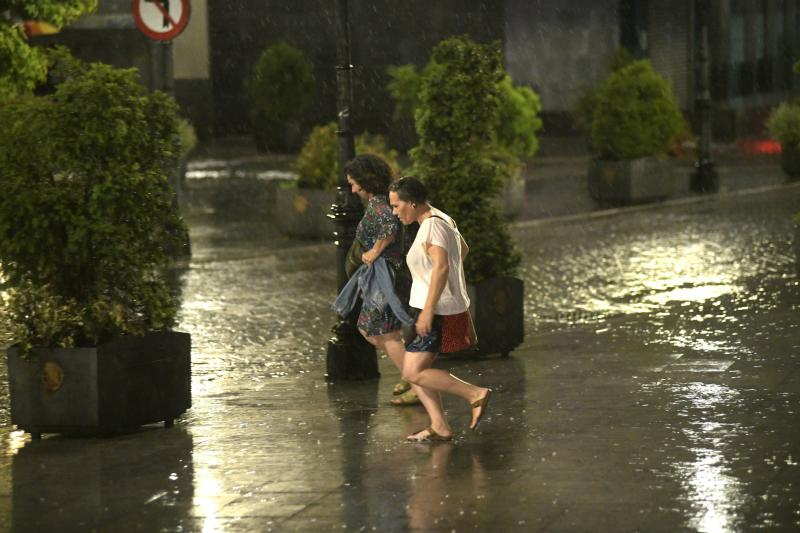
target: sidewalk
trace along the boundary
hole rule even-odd
[[[444,403],[458,436],[453,444],[406,444],[401,438],[427,424],[421,409],[388,406],[398,373],[383,357],[380,381],[327,383],[324,379],[326,343],[334,320],[328,308],[335,294],[334,247],[328,243],[285,242],[271,232],[232,234],[199,217],[191,227],[194,256],[183,278],[179,327],[193,338],[193,407],[171,430],[153,426],[112,440],[50,436],[35,442],[9,426],[7,393],[0,396],[0,531],[233,531],[531,531],[554,532],[794,531],[800,528],[800,331],[797,327],[800,288],[792,249],[792,213],[800,210],[800,186],[790,185],[759,193],[707,197],[701,202],[629,210],[619,217],[573,217],[535,225],[517,224],[511,228],[525,254],[520,273],[525,282],[525,342],[508,358],[440,359],[437,364],[462,378],[495,388],[488,416],[475,434],[466,430],[470,413],[465,403],[447,396]],[[567,164],[552,166],[555,183]]]

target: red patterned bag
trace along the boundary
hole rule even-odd
[[[477,340],[474,327],[469,311],[454,315],[446,315],[442,316],[442,337],[440,351],[442,353],[450,353],[464,350],[476,344]]]

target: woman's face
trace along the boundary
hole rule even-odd
[[[397,216],[404,225],[408,225],[414,222],[417,216],[415,208],[412,203],[401,200],[396,192],[392,191],[389,194],[389,202],[392,208],[393,214]]]
[[[347,182],[351,187],[351,191],[363,200],[368,200],[368,193],[349,175],[347,175]]]

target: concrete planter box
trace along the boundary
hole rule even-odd
[[[277,188],[276,193],[275,209],[273,220],[281,233],[294,237],[313,239],[331,239],[334,228],[334,223],[328,216],[331,206],[336,201],[336,191],[289,188]]]
[[[788,176],[791,181],[795,181],[800,180],[800,147],[788,145],[790,146],[783,146],[781,154],[781,168]]]
[[[600,204],[625,205],[663,200],[671,195],[674,189],[674,166],[672,161],[650,157],[627,161],[614,161],[594,160],[590,166],[588,178],[588,185],[590,196]]]
[[[519,171],[512,176],[507,183],[496,199],[497,204],[506,219],[512,220],[519,216],[524,208],[526,191],[526,184],[523,171],[523,167],[520,167]]]
[[[498,353],[505,357],[524,340],[524,286],[521,279],[510,277],[497,277],[488,279],[476,284],[468,286],[469,295],[471,302],[470,311],[472,315],[478,338],[478,346],[477,351],[483,354],[489,354]]]
[[[168,426],[191,406],[191,391],[190,334],[176,332],[156,332],[140,337],[121,337],[96,347],[63,349],[35,349],[27,360],[19,356],[17,348],[11,347],[7,353],[12,424],[38,438],[42,433],[109,434],[134,429],[145,424],[163,422]]]

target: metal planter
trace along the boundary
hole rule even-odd
[[[145,424],[164,422],[167,427],[191,406],[191,346],[189,334],[176,332],[154,332],[141,337],[121,337],[96,347],[62,349],[35,349],[27,360],[19,356],[15,346],[7,351],[11,404],[11,422],[37,439],[44,433],[95,434],[111,434],[131,430]]]
[[[471,304],[470,309],[473,319],[478,339],[478,351],[483,354],[489,354],[498,353],[505,357],[524,340],[524,285],[521,279],[510,277],[494,277],[468,287]]]
[[[633,160],[617,161],[594,160],[590,167],[588,177],[588,185],[590,196],[600,204],[619,205],[626,205],[664,200],[672,194],[674,189],[674,165],[670,160],[647,157]]]

